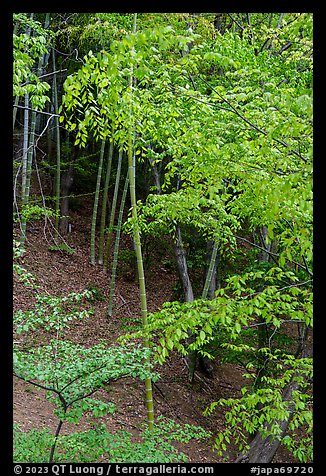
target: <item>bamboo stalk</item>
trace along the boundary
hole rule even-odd
[[[120,206],[116,233],[114,250],[113,259],[111,279],[110,288],[109,301],[107,313],[107,317],[112,317],[113,305],[113,300],[115,289],[116,275],[116,271],[117,265],[120,240],[122,221],[123,214],[125,203],[127,193],[129,184],[129,176],[127,172],[122,196]]]
[[[60,199],[60,185],[61,163],[60,138],[59,117],[55,115],[56,139],[56,155],[57,159],[56,166],[56,200],[55,213],[56,211],[55,220],[55,229],[56,237],[58,238],[59,231]],[[56,74],[54,74],[53,79],[54,101],[55,114],[58,114],[58,98],[57,87]],[[55,51],[52,47],[53,69],[55,72]]]
[[[135,185],[135,167],[133,161],[133,129],[130,124],[128,139],[128,164],[129,184],[131,203],[132,216],[134,224],[133,231],[135,246],[137,261],[137,265],[141,307],[141,312],[143,329],[146,330],[147,326],[147,304],[146,289],[141,245],[139,229],[137,222],[138,218],[137,213],[137,207]],[[151,432],[154,428],[154,409],[153,402],[152,383],[150,377],[145,380],[146,399],[147,419],[148,428]],[[131,66],[129,84],[132,98],[133,78],[133,70]],[[149,348],[149,336],[145,334],[144,343],[145,348]],[[137,14],[134,14],[133,29],[133,35],[136,31]],[[145,362],[145,366],[149,367],[150,363],[149,356]]]
[[[109,252],[110,252],[112,237],[113,231],[113,227],[115,215],[117,200],[119,185],[121,172],[122,158],[122,150],[123,149],[119,150],[117,171],[115,185],[114,194],[113,196],[109,222],[108,229],[107,239],[105,247],[104,260],[104,270],[106,271],[108,267]]]
[[[216,258],[219,244],[218,241],[214,241],[214,244],[208,269],[202,294],[201,298],[204,300],[207,298],[208,291],[210,283],[212,279],[214,267],[216,262]]]
[[[100,156],[98,170],[97,178],[95,195],[94,200],[92,220],[91,230],[90,251],[90,260],[91,264],[95,266],[95,248],[96,230],[97,210],[98,212],[99,195],[100,187],[102,172],[103,161],[105,145],[105,141],[103,139],[101,146]]]
[[[24,184],[22,193],[23,199],[23,212],[21,221],[20,232],[20,244],[23,250],[25,245],[26,235],[27,220],[26,215],[26,208],[29,202],[30,188],[31,177],[33,156],[35,145],[35,139],[36,117],[38,111],[34,110],[33,109],[31,119],[31,127],[29,139],[29,146],[27,151],[26,164],[26,175],[24,180]],[[38,68],[39,72],[42,68],[43,63],[45,55],[42,55],[39,61]],[[45,27],[46,29],[49,23],[50,14],[47,12],[45,20]],[[25,103],[26,101],[26,96],[29,95],[25,95]]]
[[[113,140],[109,143],[109,148],[107,165],[105,181],[103,193],[102,206],[101,214],[100,229],[99,245],[98,254],[98,263],[103,266],[104,244],[105,227],[106,217],[106,212],[108,196],[108,192],[111,170],[112,165],[113,149]]]
[[[36,118],[36,112],[33,111],[31,121],[31,128],[29,140],[29,145],[27,153],[26,162],[24,165],[26,172],[24,183],[23,204],[23,211],[21,223],[20,244],[23,250],[25,244],[26,236],[27,219],[26,214],[26,208],[29,202],[30,188],[31,176],[33,155],[34,149],[35,134]]]
[[[29,112],[27,108],[29,103],[29,95],[27,92],[25,95],[24,101],[25,99],[25,105],[26,109],[24,111],[24,123],[23,144],[22,167],[22,187],[21,191],[22,197],[22,203],[24,203],[26,190],[26,185],[27,163],[28,147],[29,117]]]

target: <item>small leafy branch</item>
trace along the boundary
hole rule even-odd
[[[216,298],[211,300],[196,299],[192,302],[182,303],[176,301],[164,303],[161,310],[149,315],[147,331],[151,334],[155,346],[156,358],[160,364],[164,362],[173,348],[185,355],[188,351],[195,350],[208,357],[205,347],[213,341],[221,332],[226,333],[226,342],[233,343],[245,330],[263,325],[271,328],[272,332],[287,323],[301,324],[307,327],[312,327],[312,292],[308,286],[309,282],[300,283],[297,276],[291,271],[285,271],[277,267],[273,267],[266,272],[258,270],[230,277],[227,281],[227,285],[216,292]],[[187,346],[187,340],[189,329],[196,337],[191,344]],[[127,334],[122,340],[132,337],[139,337],[141,331],[134,334]]]
[[[33,309],[25,311],[19,309],[14,315],[14,329],[17,334],[25,332],[36,331],[39,327],[47,331],[54,331],[61,332],[64,328],[68,327],[70,322],[75,319],[83,319],[89,317],[93,311],[85,309],[81,310],[75,304],[81,304],[92,297],[92,290],[87,290],[80,293],[71,293],[63,297],[59,296],[39,295],[36,296],[36,302]]]
[[[14,376],[46,391],[48,400],[55,404],[56,408],[55,413],[59,420],[54,437],[54,441],[51,448],[49,458],[51,464],[54,460],[54,454],[60,432],[65,421],[77,422],[86,411],[91,411],[95,417],[102,416],[108,412],[114,412],[114,405],[93,398],[94,393],[105,385],[115,382],[126,377],[137,377],[145,380],[149,375],[144,365],[144,359],[148,358],[148,350],[144,349],[139,346],[130,347],[110,347],[104,342],[89,348],[71,342],[52,340],[49,345],[33,349],[28,352],[14,350]]]

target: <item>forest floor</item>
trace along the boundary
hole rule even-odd
[[[123,263],[119,263],[113,317],[108,321],[106,314],[109,292],[110,273],[105,273],[100,266],[92,266],[89,261],[89,211],[85,209],[84,213],[72,212],[71,219],[73,224],[72,231],[65,238],[66,242],[76,250],[73,255],[58,251],[49,251],[49,246],[53,244],[50,225],[45,226],[42,220],[34,222],[29,225],[23,265],[36,278],[40,293],[61,296],[74,292],[81,292],[90,287],[96,287],[103,295],[105,299],[92,302],[93,314],[88,318],[71,323],[67,335],[72,340],[88,347],[104,339],[110,344],[116,342],[117,337],[129,331],[140,320],[139,291],[137,283]],[[240,389],[243,384],[242,369],[236,365],[214,363],[214,373],[210,378],[198,370],[192,386],[188,384],[186,363],[179,354],[173,353],[165,364],[157,369],[162,377],[153,385],[155,416],[162,415],[179,423],[186,423],[200,426],[216,435],[224,428],[223,408],[219,407],[210,417],[203,416],[203,412],[208,405],[220,398],[227,398],[240,395]],[[104,401],[110,400],[116,404],[117,411],[99,419],[86,415],[78,425],[78,431],[90,428],[100,421],[105,423],[110,432],[125,430],[137,437],[146,419],[146,411],[144,403],[144,382],[133,379],[126,379],[113,385],[109,393],[103,389],[97,392],[96,396]],[[57,425],[57,419],[53,412],[54,408],[45,397],[45,392],[14,377],[13,395],[14,413],[14,422],[19,423],[21,430],[27,431],[33,428],[47,427],[54,431]],[[149,313],[158,310],[164,302],[174,300],[173,289],[178,279],[172,266],[165,266],[160,253],[159,258],[146,274],[147,297]],[[189,462],[196,463],[223,462],[213,449],[214,436],[208,441],[191,440],[187,443],[177,443],[177,448],[188,456]],[[33,303],[33,296],[25,287],[18,283],[14,283],[14,310],[30,308]],[[291,462],[291,458],[285,451],[279,450],[274,462]],[[77,430],[75,424],[65,423],[62,430],[64,434]],[[122,249],[131,249],[131,243],[128,236],[122,235]],[[230,463],[235,460],[236,454],[231,448],[229,452]]]

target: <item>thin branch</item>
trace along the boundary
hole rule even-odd
[[[252,46],[254,43],[254,36],[251,24],[250,17],[250,13],[246,13],[247,22],[250,30],[251,42]]]
[[[238,25],[241,29],[242,30],[244,30],[244,28],[237,20],[232,17],[230,13],[227,13],[227,14],[231,19],[232,21]]]
[[[13,375],[19,379],[31,384],[42,389],[47,391],[51,391],[57,394],[59,397],[60,399],[60,391],[59,391],[52,387],[48,387],[46,386],[33,381],[22,376],[21,376],[14,371],[13,374]]]
[[[257,323],[245,326],[242,326],[242,329],[246,329],[256,327],[262,326],[266,326],[270,323],[264,322],[259,322],[261,323]],[[297,319],[292,319],[286,320],[284,319],[279,321],[282,323],[301,323],[305,323],[305,321]]]
[[[274,253],[246,239],[237,235],[233,235],[238,239],[244,241],[257,248],[264,251],[270,255],[270,256],[279,257],[280,255],[276,253]],[[305,266],[307,265],[302,265],[302,264],[290,259],[286,258],[286,260],[305,270],[310,276],[313,276],[313,273]]]
[[[41,111],[28,107],[16,105],[15,107],[22,109],[26,109],[31,111],[36,112],[40,114],[46,115],[50,115],[52,117],[60,117],[60,115],[59,114],[49,113],[42,111]]]
[[[69,386],[75,382],[79,379],[85,376],[85,373],[83,373],[79,375],[66,384],[61,390],[61,392],[63,391]],[[88,372],[88,375],[90,375],[108,366],[105,364],[98,367]]]
[[[259,132],[265,136],[268,136],[267,132],[261,129],[240,113],[232,103],[224,97],[210,84],[207,81],[202,78],[200,78],[203,82],[211,88],[222,100],[224,102],[231,108],[234,113],[258,132]],[[275,138],[272,137],[272,141],[273,140],[278,143],[287,148],[292,153],[297,156],[305,162],[307,163],[308,159],[298,152],[292,149],[290,149],[290,145],[285,142],[285,141]]]
[[[40,79],[46,77],[62,72],[67,71],[67,69],[64,69],[60,70],[54,71],[50,73],[49,73],[39,76],[38,75],[38,79]],[[21,84],[20,86],[24,86],[28,84],[28,81],[25,81],[27,82]]]

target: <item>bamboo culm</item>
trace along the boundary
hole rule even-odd
[[[56,165],[56,200],[55,213],[56,211],[55,220],[55,227],[56,237],[58,237],[59,229],[60,202],[60,181],[61,169],[60,138],[59,117],[57,116],[55,117],[56,139],[56,156],[57,160]],[[58,100],[57,87],[56,74],[54,74],[53,79],[54,100],[54,104],[55,114],[58,114]],[[57,70],[56,69],[55,64],[55,51],[53,47],[52,51],[53,67],[53,71]]]
[[[118,259],[118,255],[120,242],[121,229],[122,225],[122,220],[126,197],[129,185],[129,176],[127,173],[126,177],[122,196],[120,206],[115,241],[113,258],[111,279],[110,288],[109,301],[107,313],[107,317],[109,318],[112,316],[113,306],[113,299],[115,290],[116,276],[116,272]]]
[[[31,117],[31,127],[29,139],[29,144],[26,159],[26,178],[22,193],[23,197],[23,211],[20,228],[20,244],[23,250],[24,249],[26,237],[26,229],[27,225],[26,210],[29,200],[32,165],[34,151],[35,145],[35,137],[36,119],[37,111],[33,110]],[[42,69],[42,67],[44,62],[45,54],[39,60],[38,69],[39,73]],[[45,28],[48,27],[50,16],[48,12],[45,19]],[[25,100],[26,102],[26,95]]]
[[[214,241],[214,244],[208,269],[204,286],[201,297],[204,301],[207,297],[208,291],[210,283],[212,279],[215,263],[216,265],[216,259],[219,245],[218,241]]]
[[[146,289],[141,246],[139,229],[137,225],[137,207],[135,187],[135,167],[133,161],[133,128],[130,126],[128,138],[128,163],[129,183],[131,203],[132,216],[134,224],[133,229],[133,234],[136,251],[138,276],[139,284],[141,307],[141,312],[143,329],[146,330],[147,326],[147,304]],[[147,418],[147,424],[150,431],[154,430],[154,411],[152,387],[152,383],[150,377],[145,380]],[[132,100],[133,77],[133,69],[131,68],[129,83]],[[137,13],[134,14],[133,29],[133,35],[136,31]],[[149,348],[149,337],[145,334],[144,343],[145,348]],[[149,356],[145,362],[145,366],[150,366]]]
[[[105,146],[105,141],[103,140],[101,144],[100,157],[99,161],[97,178],[95,195],[94,200],[92,220],[91,230],[90,251],[90,263],[95,266],[95,248],[96,232],[97,210],[98,212],[99,195],[102,173],[103,161]]]
[[[103,265],[104,244],[105,228],[106,216],[106,212],[108,197],[108,191],[110,179],[112,163],[113,151],[114,147],[112,139],[109,145],[108,159],[107,164],[105,181],[103,193],[102,206],[101,212],[100,231],[99,241],[98,258],[98,264]]]
[[[27,164],[28,149],[29,131],[29,112],[27,108],[29,107],[29,94],[27,93],[24,98],[25,102],[24,119],[24,123],[23,144],[22,167],[22,187],[21,191],[22,197],[22,202],[23,204],[25,200],[26,186]]]
[[[119,149],[118,159],[118,163],[116,177],[114,192],[113,196],[109,222],[108,227],[108,231],[104,255],[104,270],[106,271],[108,268],[108,262],[112,239],[113,229],[114,220],[115,216],[117,200],[119,186],[121,173],[122,157],[123,152]]]

